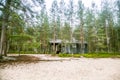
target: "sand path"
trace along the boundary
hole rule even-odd
[[[52,57],[44,55],[39,55],[39,58],[40,56],[43,59],[56,60],[54,61],[41,61],[37,63],[23,64],[19,64],[15,66],[13,66],[11,65],[4,68],[0,68],[0,80],[120,80],[120,59],[102,58],[98,59],[86,58],[64,58]],[[38,56],[38,55],[36,55],[34,56]]]

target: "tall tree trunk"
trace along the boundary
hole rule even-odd
[[[56,53],[56,44],[55,46],[56,38],[56,22],[54,20],[54,32],[53,39],[54,37],[53,48],[53,52]]]
[[[7,37],[6,33],[7,29],[6,20],[5,16],[3,16],[3,20],[2,24],[1,35],[0,48],[0,56],[5,55],[3,56],[7,56],[6,51],[7,47],[7,43],[6,38]]]
[[[6,54],[7,50],[7,31],[8,21],[10,13],[10,5],[12,1],[13,0],[6,0],[5,6],[4,6],[2,14],[3,14],[2,17],[3,15],[2,21],[2,25],[1,34],[0,47],[0,56],[5,55],[3,56],[7,56],[7,52]]]
[[[109,52],[109,42],[108,29],[108,25],[106,24],[108,24],[106,20],[105,22],[105,30],[106,38],[107,50],[108,54]]]
[[[72,16],[71,15],[70,27],[70,42],[72,43],[69,45],[72,46],[72,48],[70,47],[70,53],[74,54],[73,53],[73,35],[72,29],[73,25],[72,26],[73,22]]]
[[[81,53],[84,53],[84,46],[85,48],[84,43],[84,37],[83,24],[83,20],[81,18],[81,23],[80,34],[81,46]]]

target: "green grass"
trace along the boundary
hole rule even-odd
[[[82,57],[89,58],[120,58],[120,53],[92,53],[78,54],[66,54],[62,53],[57,55],[60,57],[73,57],[78,58]]]
[[[120,58],[120,53],[104,53],[98,52],[100,53],[92,53],[78,54],[71,54],[61,53],[59,54],[51,53],[52,56],[67,57],[73,57],[78,58],[82,57],[89,58]],[[37,54],[33,51],[25,51],[27,52],[21,51],[20,54]],[[13,53],[17,54],[15,53],[19,54],[20,53],[13,51],[15,52],[9,52],[13,54]],[[38,54],[40,54],[39,52]],[[41,52],[41,54],[42,54],[42,53]]]

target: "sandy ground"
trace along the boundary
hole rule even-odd
[[[22,64],[14,65],[16,66],[10,65],[4,68],[0,68],[0,80],[120,80],[120,59],[103,58],[99,59],[85,58],[64,58],[52,57],[43,55],[39,55],[39,57],[43,59],[43,60],[46,59],[46,60],[48,59],[52,61],[39,61],[38,63]],[[34,55],[37,56],[38,56],[38,55]]]

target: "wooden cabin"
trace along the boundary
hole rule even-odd
[[[54,43],[55,45],[56,54],[57,53],[81,53],[82,51],[81,46],[81,42],[76,41],[72,42],[59,40],[54,40],[56,41],[52,40],[49,42],[50,46],[50,51],[53,51]],[[84,42],[84,53],[87,53],[87,49],[88,51],[87,46],[87,42]]]

